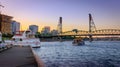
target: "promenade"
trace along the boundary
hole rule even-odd
[[[30,48],[31,47],[13,47],[9,49],[0,53],[0,67],[37,67],[37,63],[36,62],[33,54]]]

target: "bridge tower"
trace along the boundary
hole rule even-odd
[[[96,26],[95,25],[91,14],[89,12],[89,39],[91,43],[93,40],[92,36],[92,32],[96,30]]]
[[[58,28],[58,34],[61,34],[62,32],[62,17],[59,17]]]

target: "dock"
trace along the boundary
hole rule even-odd
[[[25,47],[15,46],[7,50],[0,53],[0,67],[39,67],[37,63],[38,63],[35,58],[33,53],[30,47]]]

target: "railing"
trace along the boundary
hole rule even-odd
[[[10,44],[4,43],[0,43],[0,52],[1,52],[8,49],[12,47],[12,45]]]

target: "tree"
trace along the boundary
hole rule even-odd
[[[78,33],[78,29],[73,29],[72,31],[76,33],[77,34]]]
[[[36,32],[35,37],[37,38],[41,36],[40,32]]]
[[[78,29],[73,29],[72,31],[76,33],[77,34],[78,33]],[[74,37],[75,39],[75,36]]]

